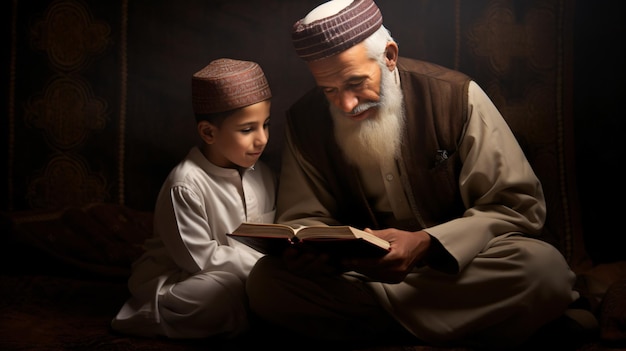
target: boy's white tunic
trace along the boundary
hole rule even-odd
[[[247,327],[247,318],[245,306],[245,280],[251,268],[262,254],[224,235],[232,231],[242,222],[273,222],[275,211],[275,177],[270,168],[260,161],[252,168],[241,171],[217,167],[206,159],[198,147],[193,147],[188,154],[170,173],[159,193],[154,213],[154,237],[145,242],[146,253],[133,264],[132,274],[129,280],[129,289],[132,295],[112,322],[113,329],[126,333],[146,336],[163,335],[171,337],[203,337],[221,334],[234,335]]]

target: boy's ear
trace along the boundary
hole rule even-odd
[[[216,128],[214,125],[207,121],[200,121],[197,125],[197,129],[199,134],[202,139],[206,144],[210,144],[214,143],[215,140]]]

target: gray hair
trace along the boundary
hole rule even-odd
[[[368,57],[376,60],[380,63],[384,64],[384,58],[386,46],[388,42],[395,42],[391,35],[390,31],[383,26],[385,25],[381,25],[379,29],[370,36],[363,41],[367,51]]]

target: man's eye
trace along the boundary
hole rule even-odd
[[[364,81],[360,81],[358,82],[354,82],[349,84],[348,87],[351,89],[355,89],[359,88],[363,85]]]

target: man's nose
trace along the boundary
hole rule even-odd
[[[350,91],[343,91],[338,93],[335,99],[334,104],[342,111],[346,113],[350,112],[358,105],[359,101],[357,95]]]

